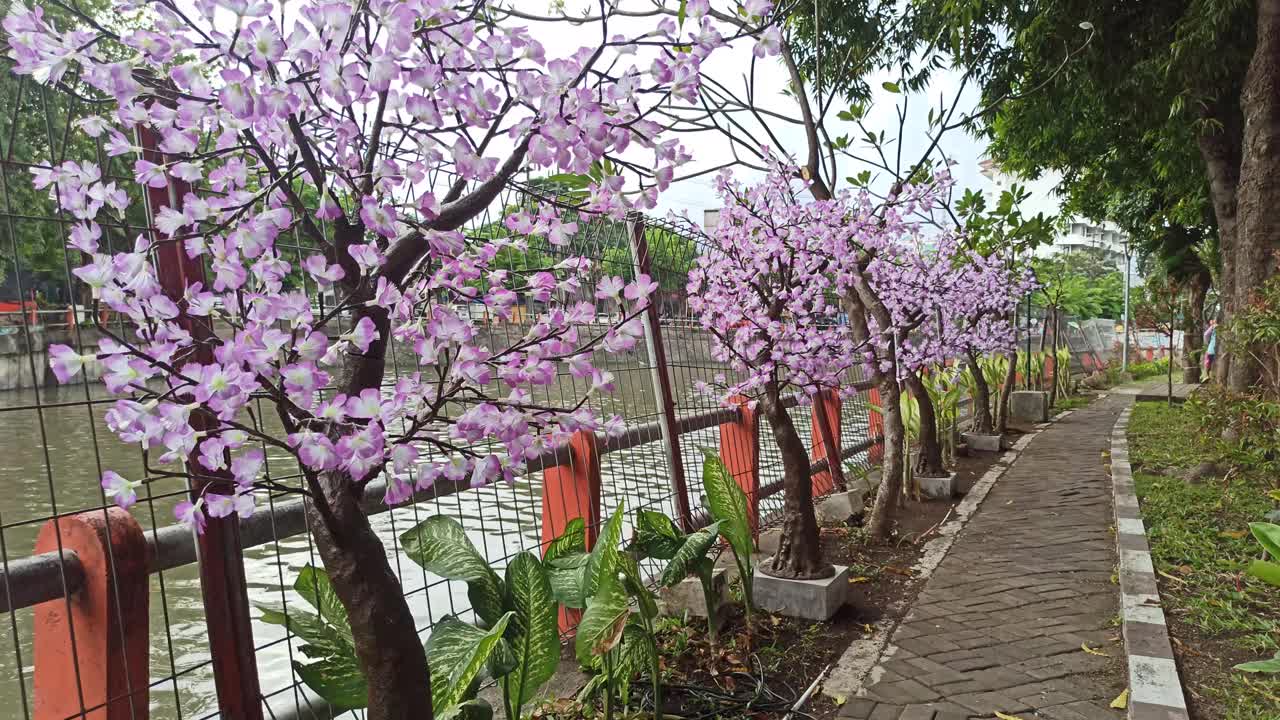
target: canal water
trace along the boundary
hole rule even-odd
[[[102,421],[109,402],[97,387],[72,386],[0,392],[0,484],[0,541],[8,562],[29,555],[40,527],[50,515],[102,507],[103,499],[98,483],[102,470],[112,469],[130,479],[144,476],[140,450],[117,440]],[[514,482],[466,492],[374,516],[373,522],[401,579],[411,608],[422,632],[446,614],[460,614],[468,620],[465,586],[429,575],[396,549],[396,537],[432,514],[443,513],[459,518],[480,551],[499,567],[518,551],[538,548],[541,513],[541,472]],[[157,720],[205,717],[216,711],[197,567],[192,565],[151,576],[151,717]],[[654,443],[606,455],[602,460],[603,504],[606,517],[624,497],[630,510],[642,505],[673,514],[667,459],[660,443]],[[299,569],[319,562],[304,534],[245,551],[244,562],[252,605],[267,607],[307,607],[290,588]],[[32,712],[32,611],[27,608],[0,618],[0,707],[13,708],[6,717],[28,718]],[[296,642],[289,642],[281,628],[254,621],[261,689],[277,708],[292,702],[292,660],[299,658]],[[614,368],[620,390],[602,401],[601,411],[624,414],[630,425],[653,420],[655,407],[647,368]],[[146,529],[173,525],[172,507],[186,494],[182,480],[162,480],[149,485],[150,495],[131,510]],[[701,448],[718,446],[718,430],[713,428],[682,436],[681,444],[693,504],[701,498]],[[713,409],[714,402],[691,393],[694,379],[710,380],[711,368],[676,368],[674,382],[682,413]],[[780,478],[767,430],[762,428],[762,484]],[[846,404],[844,441],[847,445],[865,436],[865,429],[851,419],[865,417],[865,411]],[[275,478],[297,471],[287,457],[268,453],[269,468]],[[808,410],[793,410],[797,426],[809,444]]]

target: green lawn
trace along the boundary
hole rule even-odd
[[[1194,409],[1155,403],[1139,403],[1134,409],[1128,432],[1136,484],[1173,637],[1180,642],[1183,682],[1192,693],[1199,720],[1280,720],[1280,676],[1253,675],[1233,670],[1232,665],[1246,660],[1269,658],[1280,646],[1280,591],[1242,574],[1249,561],[1260,556],[1259,546],[1248,533],[1247,523],[1260,520],[1276,503],[1266,495],[1274,479],[1251,476],[1246,468],[1228,474],[1229,480],[1211,479],[1204,484],[1188,485],[1181,474],[1206,458],[1195,439],[1200,431]]]

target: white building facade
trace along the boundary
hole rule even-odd
[[[1036,256],[1049,257],[1066,253],[1089,253],[1104,260],[1118,271],[1124,272],[1127,236],[1119,227],[1110,222],[1096,223],[1082,217],[1071,217],[1067,223],[1065,229],[1058,232],[1052,245],[1037,248]],[[1002,172],[993,161],[987,159],[980,162],[981,173],[992,182],[986,191],[988,206],[993,207],[1002,193],[1012,185],[1019,182],[1018,178]],[[1048,198],[1033,198],[1037,205],[1043,206]]]

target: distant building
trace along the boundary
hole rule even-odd
[[[1128,237],[1118,226],[1109,222],[1095,223],[1082,217],[1071,217],[1065,231],[1058,232],[1052,245],[1036,249],[1037,256],[1048,257],[1065,253],[1089,253],[1104,260],[1118,271],[1123,272],[1125,267],[1125,250]],[[988,206],[992,206],[1009,186],[1019,180],[1015,177],[1002,172],[993,160],[985,159],[980,162],[981,173],[993,182],[987,193]]]
[[[715,230],[719,223],[720,209],[704,209],[703,214],[703,230],[709,234]]]

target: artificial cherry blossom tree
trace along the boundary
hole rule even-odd
[[[698,257],[688,280],[689,307],[714,338],[714,358],[728,364],[734,374],[719,390],[729,399],[745,399],[763,412],[781,456],[784,475],[784,505],[781,536],[776,554],[761,566],[761,571],[781,577],[810,579],[830,576],[834,568],[822,559],[813,504],[808,453],[787,410],[791,405],[809,403],[821,391],[838,389],[848,370],[861,362],[847,327],[839,323],[840,308],[829,249],[857,229],[845,220],[849,209],[841,202],[815,202],[802,197],[791,168],[779,165],[759,184],[747,186],[722,173],[717,179],[717,192],[724,203],[717,225],[708,237],[710,247]]]
[[[913,237],[912,244],[883,249],[871,267],[874,284],[891,313],[900,334],[899,374],[920,406],[920,450],[914,470],[918,476],[935,477],[946,475],[939,437],[945,429],[938,427],[936,413],[921,375],[952,362],[971,364],[981,394],[988,394],[976,358],[987,353],[1009,351],[1016,338],[1009,317],[1022,296],[1033,287],[1029,268],[1014,266],[997,257],[985,255],[968,247],[966,236],[952,230],[927,239]],[[991,423],[988,400],[974,408],[975,415],[985,415],[985,431],[990,433]]]
[[[584,48],[546,44],[506,7],[478,0],[269,1],[265,0],[115,0],[108,17],[85,15],[72,3],[59,3],[74,22],[54,28],[39,8],[13,3],[4,24],[15,72],[88,98],[97,112],[76,122],[77,131],[101,140],[106,153],[160,197],[152,228],[125,250],[100,246],[103,224],[126,209],[128,195],[91,162],[35,168],[34,178],[76,222],[67,241],[95,303],[127,319],[90,355],[61,345],[51,349],[53,370],[64,383],[88,363],[101,364],[108,389],[120,398],[106,416],[113,432],[144,449],[149,477],[187,477],[194,491],[176,514],[196,531],[252,514],[257,497],[270,490],[298,491],[307,497],[314,543],[349,617],[357,656],[368,683],[370,719],[429,717],[430,693],[422,645],[395,574],[360,505],[370,487],[383,486],[388,504],[510,480],[532,459],[576,430],[619,430],[590,412],[585,398],[551,406],[532,399],[562,371],[606,392],[611,374],[592,363],[595,352],[627,350],[642,333],[637,318],[657,286],[647,278],[589,280],[589,261],[574,257],[517,273],[494,263],[500,251],[522,251],[534,235],[560,247],[580,228],[550,201],[506,217],[507,237],[469,237],[464,230],[522,172],[592,174],[585,200],[572,217],[620,217],[629,210],[649,208],[690,154],[650,112],[697,99],[700,64],[714,48],[755,33],[771,11],[768,0],[729,1],[720,12],[736,22],[719,33],[704,1],[647,21],[602,2],[600,16],[567,31],[592,43]],[[479,302],[495,317],[508,317],[522,296],[549,306],[520,338],[495,346],[453,304]],[[295,457],[304,480],[301,487],[281,486],[263,476],[266,448]],[[177,288],[157,271],[155,258],[167,253],[204,270],[205,279]],[[102,486],[120,505],[129,506],[145,479],[108,472]],[[415,353],[421,371],[390,381],[385,375],[392,342]],[[617,304],[620,320],[609,328],[590,327],[598,300]],[[319,310],[295,278],[333,293],[337,304]],[[276,243],[288,233],[313,249],[293,257]],[[273,432],[254,407],[268,408],[284,432]]]

